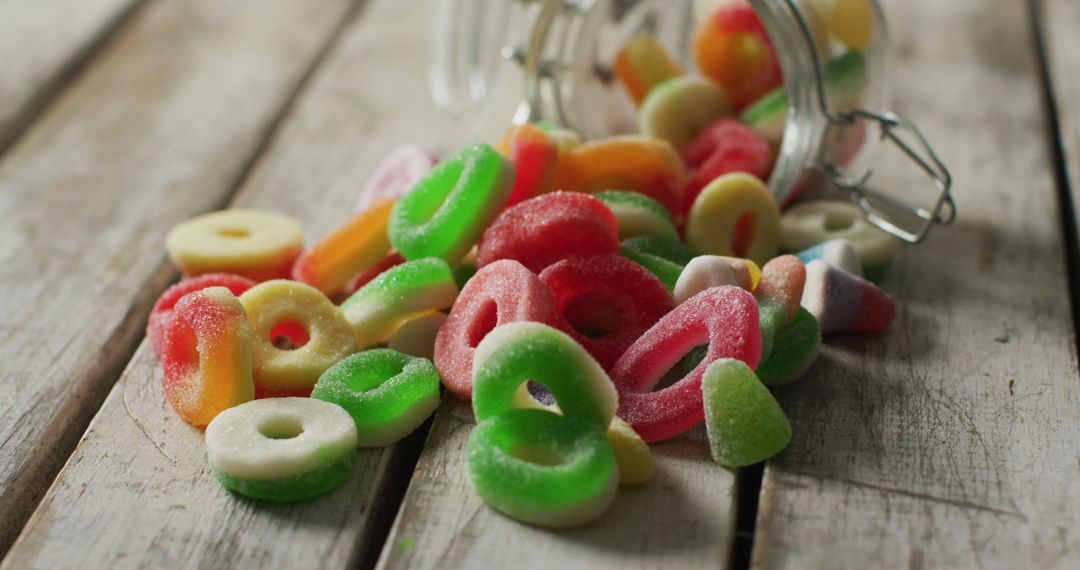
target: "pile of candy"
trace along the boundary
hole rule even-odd
[[[165,396],[180,416],[194,426],[204,427],[210,467],[226,489],[266,501],[295,501],[317,496],[344,482],[354,466],[358,447],[388,446],[420,426],[438,407],[441,387],[472,403],[477,422],[468,443],[468,470],[479,497],[513,518],[544,526],[572,526],[588,522],[607,510],[620,484],[644,483],[654,470],[648,444],[684,433],[704,420],[714,460],[729,469],[749,465],[779,453],[792,437],[788,421],[768,388],[798,380],[818,354],[822,332],[877,332],[889,327],[896,309],[889,297],[861,274],[881,277],[896,243],[863,221],[856,205],[831,202],[801,203],[783,215],[763,182],[772,163],[771,147],[756,131],[730,116],[738,105],[775,86],[775,71],[759,71],[738,90],[704,79],[679,76],[650,90],[655,73],[644,73],[626,86],[643,100],[643,134],[582,143],[569,131],[542,124],[513,125],[496,148],[480,143],[439,161],[421,147],[404,147],[386,158],[362,193],[356,214],[339,229],[304,251],[300,225],[288,217],[261,211],[223,210],[175,226],[166,239],[169,255],[188,278],[164,292],[154,307],[146,332],[163,365]],[[700,61],[721,80],[733,73],[723,61]],[[624,68],[632,71],[649,48],[634,44]],[[722,42],[720,28],[703,32],[702,42]]]

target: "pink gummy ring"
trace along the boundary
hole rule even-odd
[[[146,333],[153,350],[160,356],[164,353],[163,337],[177,303],[187,294],[216,286],[224,287],[237,296],[256,285],[256,282],[246,277],[228,273],[211,273],[178,282],[165,290],[158,298],[153,306],[147,325]]]

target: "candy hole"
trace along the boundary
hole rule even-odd
[[[567,303],[564,309],[564,315],[571,327],[576,331],[584,336],[591,338],[601,338],[616,331],[621,321],[619,312],[604,299],[593,296],[582,296],[573,299]]]
[[[233,238],[237,239],[250,237],[250,231],[244,228],[227,227],[223,228],[219,228],[217,232],[219,236],[227,238]]]
[[[545,446],[532,444],[519,444],[508,450],[511,456],[523,461],[535,464],[547,466],[555,466],[563,464],[564,460],[562,456],[553,450]]]
[[[492,331],[496,326],[498,322],[498,309],[497,304],[493,301],[489,300],[482,305],[477,312],[468,332],[468,340],[470,348],[476,348],[488,333]]]
[[[552,407],[555,403],[554,395],[541,384],[533,381],[527,381],[527,391],[537,402],[546,407]]]
[[[310,334],[307,328],[303,325],[294,321],[282,321],[275,325],[271,330],[269,337],[270,342],[279,349],[284,350],[294,350],[302,347],[310,341]]]
[[[830,232],[834,232],[844,230],[851,228],[854,223],[854,217],[851,213],[845,212],[830,212],[825,216],[824,223],[825,229]]]
[[[737,220],[733,230],[731,242],[734,255],[741,258],[746,256],[750,248],[753,233],[756,222],[756,217],[753,212],[749,211],[742,214]]]
[[[298,418],[287,416],[276,416],[266,419],[258,428],[258,432],[269,439],[280,440],[284,440],[296,438],[304,432],[303,424]]]
[[[652,391],[657,391],[673,385],[695,369],[707,355],[708,348],[708,344],[704,344],[696,347],[690,350],[663,375]]]

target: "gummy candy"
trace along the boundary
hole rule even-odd
[[[357,435],[356,424],[346,411],[337,405],[311,398],[270,398],[250,402],[228,409],[217,416],[206,429],[205,440],[210,468],[219,482],[232,492],[255,499],[280,503],[306,500],[333,490],[347,480],[355,465],[357,456]]]
[[[356,214],[341,227],[320,241],[298,258],[292,269],[293,279],[311,285],[328,296],[333,297],[344,292],[350,280],[360,272],[382,262],[390,248],[387,232],[389,218],[395,203],[391,198],[376,203],[369,209]]]
[[[513,187],[514,168],[512,163],[486,144],[478,144],[460,151],[442,162],[396,203],[389,221],[389,236],[391,244],[407,259],[439,257],[455,265],[478,240],[484,229],[498,214],[507,200]]]
[[[446,320],[446,314],[436,311],[424,313],[409,320],[400,326],[386,344],[388,348],[413,356],[426,358],[430,360],[434,358],[434,344],[438,331]]]
[[[551,264],[566,258],[614,253],[619,251],[618,229],[612,211],[599,200],[583,193],[556,192],[530,199],[506,210],[484,232],[478,247],[477,260],[480,268],[500,259],[514,259],[532,271],[538,273]]]
[[[690,298],[709,288],[726,285],[733,285],[752,292],[754,288],[754,275],[758,272],[756,262],[730,257],[708,255],[694,257],[688,262],[679,275],[673,291],[676,304],[681,304]]]
[[[695,60],[701,72],[724,87],[736,108],[740,109],[782,83],[782,75],[775,50],[766,31],[754,9],[746,1],[727,2],[701,23],[693,38],[693,51]]]
[[[755,293],[759,299],[769,299],[775,301],[784,308],[786,315],[784,323],[785,327],[793,321],[800,308],[800,304],[806,279],[806,270],[802,260],[789,254],[771,259],[762,269],[762,275],[759,287]]]
[[[681,76],[669,80],[653,89],[643,103],[639,116],[639,131],[645,135],[662,139],[670,143],[677,151],[682,152],[691,141],[710,124],[722,117],[731,116],[734,112],[730,101],[723,88],[709,80],[698,76]]]
[[[846,239],[850,241],[861,262],[865,279],[876,282],[882,279],[899,244],[898,240],[875,227],[866,220],[860,207],[852,203],[837,201],[813,201],[798,204],[786,211],[781,221],[783,248],[788,251],[800,251],[826,241],[837,239]]]
[[[630,425],[616,416],[612,421],[607,431],[607,435],[613,449],[619,472],[619,483],[633,485],[645,483],[651,479],[655,469],[654,461],[649,446],[633,429]]]
[[[204,214],[172,227],[166,238],[166,248],[170,257],[186,276],[192,277],[208,273],[232,273],[258,281],[288,277],[294,261],[300,253],[303,246],[303,236],[299,224],[290,217],[263,211],[231,209]]]
[[[397,148],[385,157],[374,169],[359,196],[354,212],[359,213],[368,210],[376,203],[388,199],[397,199],[406,193],[432,170],[438,162],[437,157],[425,148],[414,144],[408,144]]]
[[[746,363],[735,359],[724,358],[715,360],[705,371],[701,382],[707,431],[711,452],[715,462],[730,469],[751,465],[772,457],[784,449],[791,440],[791,427],[779,404]]]
[[[688,146],[684,155],[689,166],[696,169],[690,178],[684,192],[683,213],[687,214],[703,189],[710,183],[721,176],[735,172],[745,172],[761,180],[767,179],[771,169],[772,149],[767,140],[751,128],[733,119],[721,119],[710,126]]]
[[[346,288],[346,292],[350,295],[354,293],[371,281],[389,269],[405,263],[406,259],[398,252],[391,250],[383,259],[374,265],[360,272],[352,278]]]
[[[197,427],[205,426],[217,415],[224,410],[250,400],[254,397],[251,352],[252,328],[239,301],[234,294],[224,287],[213,286],[189,293],[178,301],[162,333],[161,357],[164,370],[163,386],[166,398],[185,421]]]
[[[619,239],[624,240],[635,237],[652,235],[672,240],[679,240],[677,228],[670,212],[653,199],[636,192],[606,191],[594,194],[594,197],[604,203],[611,211],[616,221]]]
[[[318,381],[310,397],[339,405],[351,415],[356,424],[358,446],[363,447],[379,447],[393,444],[419,427],[438,407],[440,400],[440,384],[437,370],[429,360],[411,356],[389,349],[373,349],[354,354],[331,366]]]
[[[697,252],[678,241],[654,236],[643,236],[625,240],[621,245],[620,254],[643,266],[655,275],[668,289],[673,289],[681,272],[686,264],[692,259],[697,256]]]
[[[747,258],[760,265],[772,258],[780,247],[780,217],[777,205],[770,192],[758,178],[744,173],[730,173],[716,179],[703,189],[691,208],[686,227],[687,242],[692,247],[704,253]],[[745,251],[737,251],[733,240],[738,222],[746,214],[751,221],[750,239]]]
[[[878,332],[886,330],[895,318],[896,308],[894,300],[886,293],[869,281],[832,266],[821,260],[815,260],[806,266],[806,283],[801,303],[818,321],[821,333],[838,332]]]
[[[157,299],[148,318],[146,333],[152,348],[159,357],[163,354],[163,338],[164,332],[172,318],[175,306],[180,299],[190,293],[217,286],[226,288],[235,295],[239,295],[256,284],[253,280],[232,274],[222,273],[205,274],[195,278],[183,280],[166,289]]]
[[[868,49],[873,40],[875,29],[874,9],[870,0],[810,0],[810,6],[829,34],[852,49],[863,50]]]
[[[795,254],[806,264],[815,260],[820,259],[838,268],[858,276],[862,276],[862,265],[857,253],[849,240],[845,239],[828,240]]]
[[[676,212],[681,205],[683,188],[686,181],[686,173],[681,159],[673,147],[664,140],[641,136],[619,136],[584,143],[564,153],[560,159],[553,188],[559,190],[588,193],[610,190],[635,191],[650,197],[672,212]]]
[[[800,308],[794,319],[787,328],[781,329],[776,325],[772,325],[772,330],[766,331],[768,325],[762,324],[762,336],[771,338],[770,349],[767,357],[763,356],[762,360],[756,370],[757,377],[768,386],[782,386],[794,382],[806,372],[816,359],[821,343],[821,336],[816,318],[804,308]]]
[[[544,131],[535,125],[526,124],[512,126],[507,130],[497,148],[498,151],[512,160],[515,167],[515,176],[513,188],[503,208],[509,208],[525,200],[550,191],[559,158],[559,148],[557,142]]]
[[[627,90],[635,104],[640,105],[656,86],[683,73],[679,66],[659,43],[647,34],[639,34],[630,40],[617,54],[614,63],[614,70],[617,77]]]

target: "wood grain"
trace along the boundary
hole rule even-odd
[[[0,154],[38,111],[42,108],[56,91],[132,11],[142,4],[144,0],[6,0],[0,3],[0,52],[3,56],[3,71],[0,75]]]
[[[892,330],[878,337],[829,337],[828,347],[805,380],[778,393],[793,423],[794,441],[766,470],[753,555],[755,568],[1080,568],[1080,392],[1056,198],[1034,52],[1025,2],[923,1],[892,4],[895,107],[918,119],[953,171],[960,217],[955,226],[936,230],[927,244],[902,250],[884,287],[896,295],[901,309]]]
[[[1071,208],[1073,220],[1080,220],[1080,157],[1080,57],[1080,37],[1076,32],[1080,23],[1080,4],[1067,0],[1038,0],[1042,10],[1042,21],[1043,39],[1051,82],[1052,94],[1057,113],[1060,141],[1065,161],[1065,207]],[[1080,247],[1080,232],[1067,237]]]
[[[6,559],[2,568],[53,568],[75,559],[87,567],[141,566],[175,568],[333,568],[372,563],[397,506],[394,489],[408,479],[402,447],[363,451],[353,479],[322,499],[290,506],[270,506],[243,500],[227,493],[212,477],[206,466],[202,434],[184,423],[163,399],[158,361],[144,343],[110,395],[80,444]],[[426,27],[415,24],[428,16],[420,3],[386,0],[368,3],[330,51],[232,203],[239,206],[266,209],[295,216],[303,223],[309,243],[332,231],[347,218],[370,171],[395,145],[412,141],[445,151],[474,138],[484,122],[462,125],[433,109],[426,87]],[[165,228],[146,228],[159,240]],[[160,250],[142,254],[158,259]]]
[[[156,3],[146,6],[0,161],[0,267],[0,401],[0,553],[9,545],[86,428],[141,337],[149,304],[176,274],[162,263],[164,230],[187,217],[219,206],[231,193],[302,78],[350,5],[347,0],[331,0],[314,4],[297,0],[216,2],[215,0]]]

